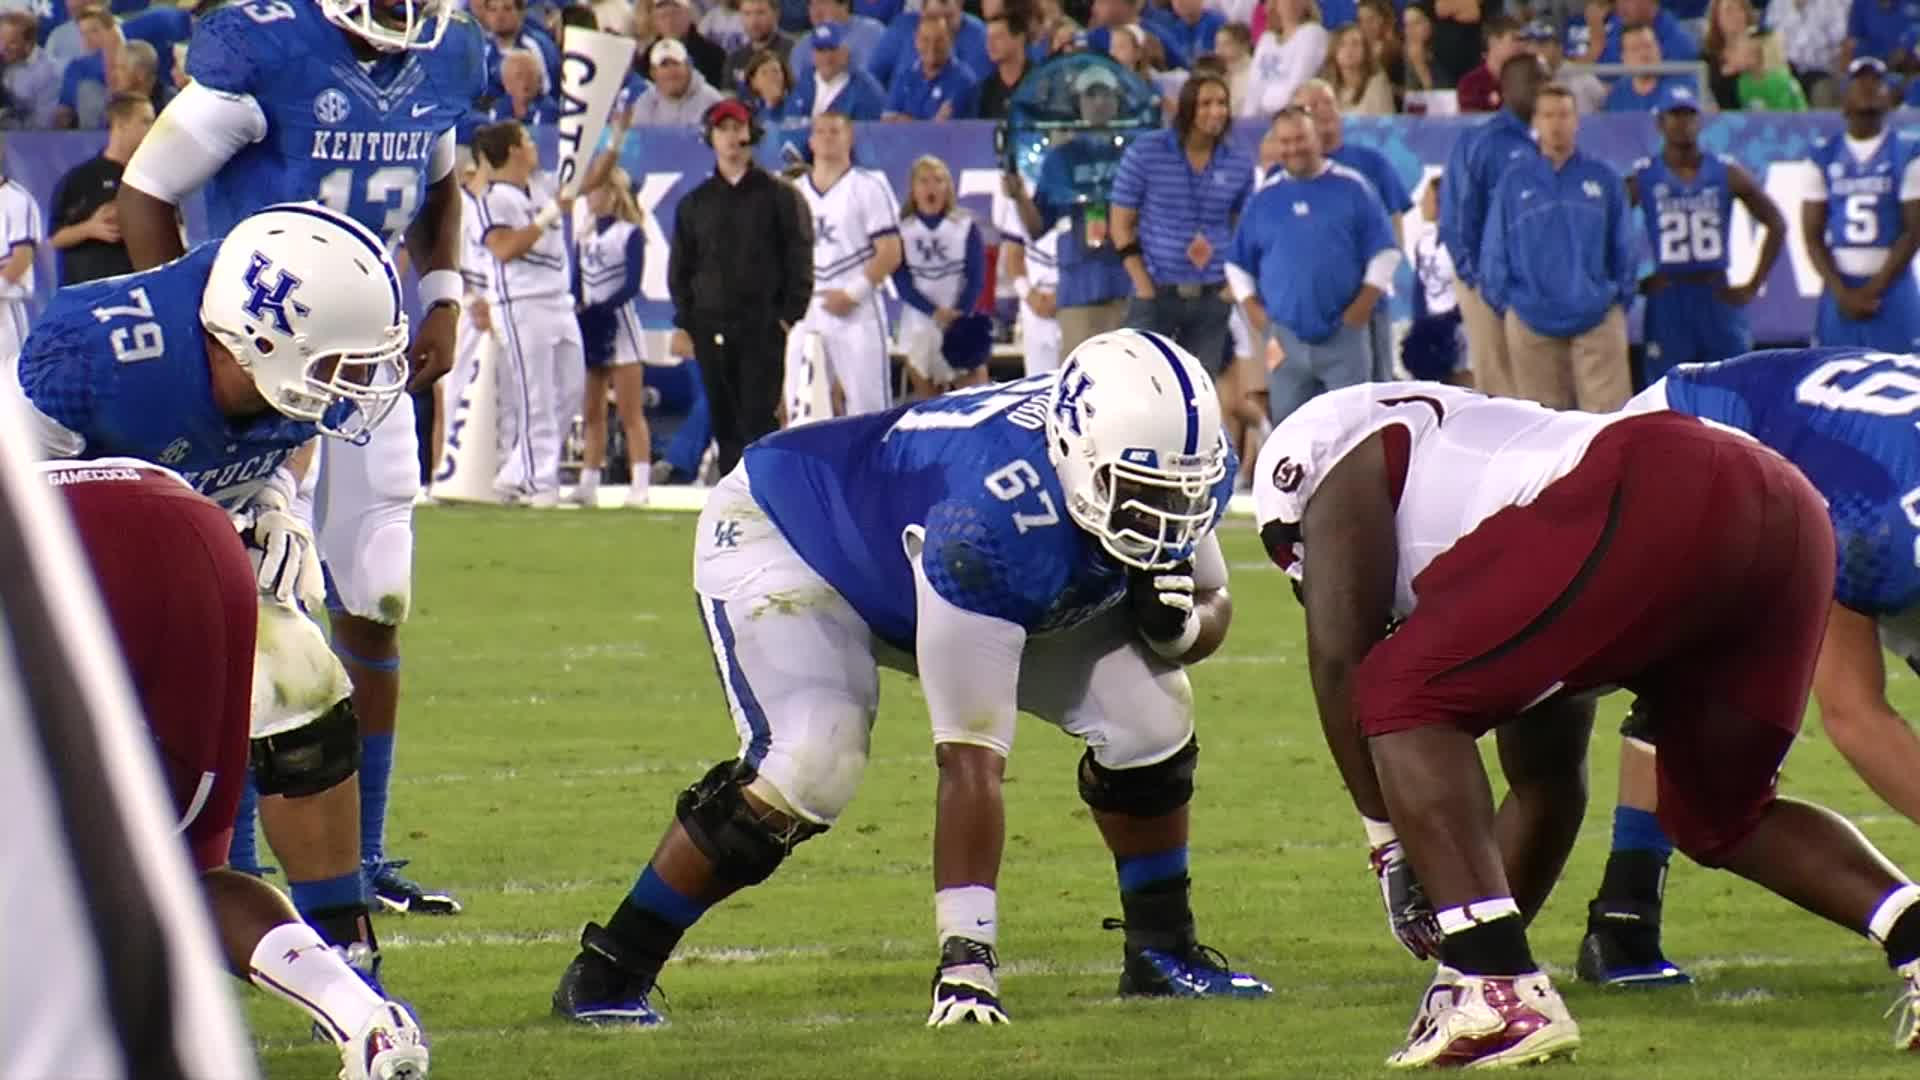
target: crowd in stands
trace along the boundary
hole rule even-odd
[[[1722,109],[1792,110],[1835,105],[1839,76],[1853,59],[1875,56],[1906,81],[1907,101],[1920,102],[1920,2],[1909,0],[1546,0],[1238,0],[934,0],[598,0],[591,20],[639,43],[628,93],[639,123],[691,123],[716,96],[737,95],[769,122],[803,121],[837,103],[856,119],[988,119],[1004,117],[1010,90],[1032,66],[1067,50],[1100,50],[1159,86],[1170,109],[1181,83],[1197,68],[1225,72],[1239,116],[1270,116],[1315,76],[1332,85],[1343,113],[1368,114],[1493,111],[1498,105],[1494,73],[1505,58],[1525,49],[1541,54],[1583,111],[1646,110],[1676,74],[1601,79],[1566,64],[1703,62],[1709,84],[1694,89]],[[0,0],[0,127],[104,129],[109,97],[136,94],[160,109],[185,78],[184,52],[193,27],[190,11],[159,0]],[[490,84],[481,119],[544,122],[555,118],[563,5],[535,0],[466,0],[486,39]]]

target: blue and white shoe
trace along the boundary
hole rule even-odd
[[[634,966],[622,959],[623,949],[601,925],[589,922],[581,933],[581,950],[563,974],[551,1000],[554,1015],[579,1024],[591,1026],[645,1028],[667,1024],[667,1018],[649,1002],[655,989],[653,977],[634,970]]]
[[[1227,959],[1217,950],[1196,942],[1176,950],[1128,947],[1124,949],[1123,969],[1117,992],[1122,996],[1263,998],[1272,995],[1272,986],[1252,975],[1230,970]],[[1125,929],[1121,920],[1108,919],[1104,922],[1107,929]]]
[[[383,859],[363,864],[363,875],[366,879],[370,895],[387,912],[398,914],[454,915],[463,911],[460,902],[449,893],[424,886],[398,872],[410,862],[404,859]]]
[[[1576,974],[1580,981],[1616,988],[1656,988],[1689,985],[1693,979],[1663,956],[1659,928],[1660,906],[1596,900],[1590,904],[1589,923],[1577,957]]]

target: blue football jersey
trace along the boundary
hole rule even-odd
[[[1685,274],[1726,270],[1729,262],[1729,232],[1733,197],[1728,176],[1728,158],[1707,154],[1692,180],[1681,180],[1659,156],[1636,162],[1633,170],[1640,211],[1654,253],[1658,271],[1669,274]]]
[[[62,288],[56,293],[30,333],[19,359],[19,378],[27,399],[39,412],[77,438],[78,445],[48,447],[56,454],[83,458],[132,457],[165,466],[182,475],[197,491],[233,510],[243,505],[293,452],[316,436],[317,426],[270,411],[251,421],[233,422],[218,410],[213,395],[199,304],[220,244],[208,241],[176,261],[151,270]]]
[[[911,652],[916,634],[916,586],[903,541],[909,527],[925,528],[922,559],[934,590],[961,609],[1017,623],[1033,635],[1063,630],[1092,617],[1124,597],[1127,568],[1109,556],[1096,538],[1074,525],[1046,449],[1045,422],[1053,376],[1040,376],[969,390],[880,412],[805,425],[770,435],[747,448],[744,458],[755,500],[800,556],[845,598],[883,641]],[[1226,512],[1235,473],[1231,463],[1215,494],[1220,515]]]
[[[1836,599],[1845,606],[1869,615],[1894,615],[1920,604],[1920,430],[1920,358],[1851,348],[1755,351],[1720,363],[1680,366],[1667,376],[1667,398],[1671,408],[1745,431],[1790,460],[1809,478],[1828,503],[1837,541]]]
[[[1827,191],[1828,209],[1825,239],[1829,248],[1890,248],[1902,230],[1901,187],[1909,170],[1920,155],[1920,138],[1890,127],[1875,154],[1864,162],[1856,160],[1843,136],[1831,136],[1816,143],[1811,154],[1812,163],[1821,171]]]
[[[431,52],[408,51],[365,63],[357,58],[348,34],[325,20],[314,0],[245,0],[218,8],[200,20],[189,47],[187,69],[192,79],[210,89],[253,97],[266,117],[266,137],[241,149],[207,184],[206,201],[210,235],[222,236],[240,219],[273,203],[316,200],[355,219],[393,243],[413,221],[425,199],[428,159],[438,138],[458,125],[485,87],[485,66],[478,28],[464,15],[453,16],[442,42]]]

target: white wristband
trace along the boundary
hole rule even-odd
[[[548,204],[540,210],[533,220],[533,224],[544,231],[551,228],[563,215],[557,201]]]
[[[418,294],[422,310],[426,310],[440,303],[459,303],[465,290],[465,281],[457,270],[442,269],[429,272],[422,276],[419,283]]]
[[[861,302],[871,295],[874,287],[873,282],[862,273],[855,280],[852,284],[842,290],[848,297],[856,303]]]
[[[1012,285],[1014,293],[1020,301],[1025,302],[1032,290],[1032,285],[1027,277],[1022,276],[1013,279]]]
[[[1164,658],[1171,660],[1177,660],[1192,649],[1200,634],[1201,626],[1201,618],[1197,613],[1189,612],[1181,633],[1175,639],[1164,641],[1148,638],[1147,642],[1154,651]]]
[[[1397,833],[1390,822],[1372,819],[1363,815],[1362,820],[1370,848],[1378,848],[1397,840]]]

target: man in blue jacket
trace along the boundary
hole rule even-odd
[[[1624,307],[1635,293],[1638,267],[1633,244],[1633,226],[1623,180],[1609,165],[1576,149],[1578,115],[1571,93],[1561,86],[1541,87],[1533,117],[1540,153],[1511,167],[1492,195],[1480,253],[1481,295],[1494,310],[1503,312],[1514,394],[1548,406],[1609,413],[1623,405],[1631,394]]]
[[[1445,168],[1447,197],[1439,225],[1441,239],[1456,266],[1456,291],[1468,340],[1469,357],[1477,388],[1491,395],[1510,395],[1515,392],[1500,318],[1481,297],[1480,248],[1488,213],[1488,198],[1502,178],[1517,163],[1538,157],[1530,125],[1537,96],[1549,77],[1537,58],[1529,52],[1506,61],[1499,72],[1504,109],[1482,125],[1457,137]]]
[[[1243,214],[1226,265],[1227,280],[1255,335],[1264,335],[1269,325],[1285,356],[1268,377],[1270,416],[1276,425],[1319,393],[1369,381],[1372,374],[1372,341],[1369,326],[1373,311],[1390,289],[1400,257],[1385,207],[1372,186],[1360,173],[1321,155],[1312,119],[1300,106],[1289,106],[1276,115],[1269,133],[1286,172],[1254,197]]]

